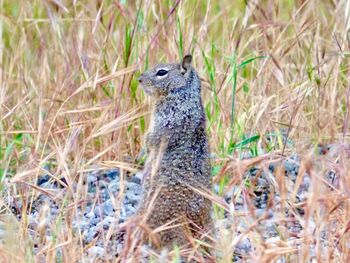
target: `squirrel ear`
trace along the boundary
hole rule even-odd
[[[191,66],[192,59],[192,55],[188,54],[187,55],[186,54],[182,60],[182,68],[185,70],[187,70],[189,66]]]

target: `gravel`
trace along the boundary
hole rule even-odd
[[[86,202],[78,207],[77,214],[72,221],[73,230],[81,233],[83,245],[88,245],[87,254],[88,258],[103,260],[114,260],[121,251],[123,244],[123,233],[110,236],[107,241],[107,231],[115,228],[136,213],[141,198],[142,188],[142,173],[126,177],[122,185],[119,170],[96,171],[86,174],[84,185],[87,189]],[[243,195],[236,196],[233,208],[236,211],[249,211],[249,202],[253,202],[256,216],[267,216],[257,227],[265,240],[272,240],[279,235],[279,227],[276,223],[278,215],[282,213],[291,219],[287,226],[288,231],[297,235],[302,229],[301,225],[294,219],[294,215],[303,215],[303,209],[291,211],[281,207],[281,197],[276,179],[273,174],[280,164],[276,163],[265,169],[256,167],[250,169],[244,176],[245,187],[251,194],[248,201]],[[56,201],[41,193],[33,204],[32,210],[28,212],[29,228],[34,229],[43,228],[56,219],[61,210],[62,202]],[[296,154],[282,162],[282,166],[285,172],[285,180],[288,198],[290,198],[300,169],[300,159]],[[37,181],[37,185],[44,189],[64,193],[67,183],[64,179],[59,182],[53,181],[49,175],[43,175]],[[254,251],[249,237],[244,237],[236,245],[234,251],[234,260],[239,261]],[[307,200],[311,181],[309,175],[305,172],[296,196],[296,202],[302,202]],[[22,202],[13,198],[8,200],[14,214],[20,219]],[[235,186],[227,190],[224,199],[228,204],[232,204],[234,194],[240,190],[243,186]],[[248,222],[238,221],[240,231],[247,230],[256,218]],[[328,177],[330,181],[337,177],[334,172],[330,171]],[[117,198],[122,198],[121,208],[115,205]],[[226,226],[230,225],[231,219],[226,218]],[[269,198],[273,198],[273,208],[269,203]],[[216,184],[213,192],[218,192],[219,188]],[[46,236],[50,237],[49,229]],[[119,192],[123,189],[123,193]]]
[[[248,170],[243,177],[244,187],[251,193],[247,201],[242,194],[235,199],[234,204],[235,212],[240,212],[244,211],[249,212],[250,202],[255,208],[254,213],[256,218],[246,219],[238,223],[241,231],[248,229],[258,218],[265,218],[255,227],[262,236],[266,242],[275,240],[280,234],[280,227],[277,223],[280,215],[282,214],[291,220],[285,225],[289,233],[299,234],[302,229],[298,221],[294,219],[294,214],[303,215],[303,209],[296,209],[296,211],[281,207],[281,198],[279,186],[276,180],[276,171],[282,167],[282,173],[284,170],[284,176],[283,180],[287,190],[287,200],[291,199],[295,184],[300,168],[300,159],[296,154],[282,161],[270,164],[267,169],[255,167]],[[240,261],[254,252],[249,238],[243,238],[236,246],[234,250],[234,261]],[[307,200],[308,196],[308,191],[310,187],[310,176],[304,172],[302,180],[295,197],[295,202],[302,202]],[[234,186],[227,191],[224,197],[226,202],[229,204],[233,202],[234,193],[237,193],[238,189],[242,189],[242,186]],[[272,205],[268,201],[273,198]],[[284,262],[283,260],[278,262]]]
[[[118,170],[114,169],[105,171],[98,170],[87,174],[83,184],[87,189],[86,202],[78,206],[77,213],[72,220],[72,226],[74,231],[81,233],[82,239],[82,243],[88,247],[86,255],[92,262],[94,259],[105,260],[112,260],[116,258],[122,249],[123,239],[123,232],[111,236],[107,241],[107,234],[108,230],[115,228],[131,216],[135,214],[142,194],[141,175],[126,177],[122,184],[120,178],[120,174]],[[41,229],[46,229],[46,241],[51,239],[50,226],[57,219],[64,206],[64,199],[61,200],[50,197],[45,194],[40,194],[35,200],[30,211],[28,211],[28,217],[29,229],[34,230],[30,232],[33,240],[37,240],[35,234]],[[65,180],[54,181],[50,175],[45,175],[38,178],[37,182],[37,186],[44,190],[54,194],[55,197],[65,197],[67,184]],[[22,204],[21,200],[9,196],[8,203],[16,217],[20,220],[21,216]],[[118,197],[122,199],[121,207],[116,207]],[[74,189],[79,188],[75,184]],[[38,252],[34,247],[34,253]],[[120,192],[123,187],[123,193]]]

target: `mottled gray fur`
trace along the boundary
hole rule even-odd
[[[211,220],[210,216],[211,202],[202,195],[194,191],[193,188],[210,191],[211,185],[211,169],[209,157],[209,150],[206,132],[206,123],[201,96],[201,84],[197,73],[191,64],[192,56],[186,55],[181,63],[167,64],[158,64],[148,71],[143,73],[139,80],[146,93],[150,95],[154,105],[151,121],[150,129],[146,137],[146,145],[148,156],[145,169],[146,173],[145,186],[145,199],[140,212],[150,211],[146,221],[147,225],[153,229],[172,222],[171,225],[181,224],[183,225],[159,232],[160,246],[171,246],[175,243],[182,245],[187,244],[189,235],[197,238],[211,227]]]

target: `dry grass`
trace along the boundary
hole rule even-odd
[[[80,260],[84,254],[79,235],[72,230],[70,223],[80,201],[84,199],[84,190],[75,191],[71,185],[82,180],[83,173],[95,165],[118,167],[124,171],[133,172],[140,168],[137,159],[149,119],[149,102],[135,80],[141,71],[158,61],[174,61],[186,53],[193,53],[195,66],[203,79],[203,93],[212,150],[215,154],[214,173],[218,182],[241,186],[246,195],[242,175],[253,163],[239,160],[247,149],[256,157],[264,149],[267,155],[255,162],[264,167],[273,157],[296,152],[304,154],[302,168],[310,174],[313,182],[310,198],[303,205],[305,216],[298,219],[305,229],[293,242],[288,239],[287,229],[283,228],[279,239],[266,241],[262,238],[257,227],[263,218],[256,216],[253,211],[234,216],[243,219],[252,226],[239,233],[236,225],[232,225],[230,233],[225,232],[216,240],[221,262],[230,262],[235,243],[244,236],[249,237],[256,252],[250,256],[253,262],[269,262],[282,255],[290,262],[305,262],[310,256],[310,246],[315,247],[316,259],[320,262],[348,262],[350,213],[349,208],[350,179],[348,157],[340,150],[332,157],[316,157],[309,153],[320,143],[349,143],[350,86],[349,82],[350,30],[350,5],[348,1],[296,0],[210,1],[151,0],[127,1],[122,0],[76,1],[56,0],[48,1],[0,0],[0,172],[2,195],[5,199],[9,194],[19,197],[23,203],[22,220],[18,221],[11,216],[6,205],[2,206],[3,222],[11,221],[10,227],[15,229],[0,250],[1,260],[21,262],[38,260],[71,262]],[[55,239],[39,241],[40,254],[33,254],[25,213],[41,190],[34,185],[38,176],[47,173],[48,168],[54,178],[64,178],[68,185],[66,195],[62,197],[62,215],[52,227]],[[339,182],[335,189],[328,187],[324,177],[329,168],[339,173]],[[332,229],[325,238],[329,243],[327,251],[322,248],[321,234],[332,225]],[[284,192],[284,179],[276,173],[276,188]],[[279,133],[286,128],[288,137],[293,144],[284,144]],[[297,204],[292,200],[285,200],[285,207],[292,210]],[[265,134],[272,134],[276,139],[274,144],[266,140]],[[281,211],[276,217],[282,222],[288,220]],[[56,258],[57,247],[63,252],[61,260]],[[45,193],[54,197],[56,193]],[[310,227],[311,220],[316,227]]]

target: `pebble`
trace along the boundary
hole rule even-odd
[[[96,246],[92,247],[88,249],[88,254],[91,256],[103,257],[104,256],[104,252],[105,252],[104,248]]]

